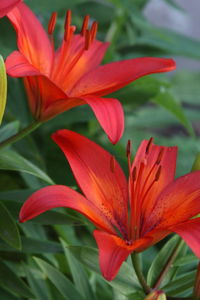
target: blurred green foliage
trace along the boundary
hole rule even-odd
[[[171,74],[154,75],[142,78],[112,95],[123,102],[125,113],[126,127],[124,135],[120,142],[114,147],[110,144],[91,111],[87,106],[78,107],[59,116],[45,124],[27,138],[13,145],[12,149],[0,152],[0,258],[0,300],[30,299],[45,300],[81,299],[110,300],[142,300],[144,296],[128,260],[123,266],[117,278],[111,282],[106,282],[100,274],[96,246],[92,236],[93,225],[76,212],[64,209],[60,209],[49,212],[25,224],[19,224],[17,218],[21,205],[34,190],[53,182],[70,186],[76,186],[75,182],[65,158],[49,136],[58,129],[67,128],[78,132],[97,142],[114,154],[126,170],[125,146],[128,139],[132,140],[134,154],[142,139],[148,139],[153,135],[157,144],[168,145],[176,145],[180,148],[177,166],[177,177],[190,171],[195,157],[200,150],[200,124],[199,120],[200,108],[200,72],[190,71],[181,69]],[[98,38],[112,43],[103,62],[142,56],[186,57],[192,59],[200,60],[200,42],[171,30],[155,27],[144,17],[143,10],[149,1],[145,0],[93,0],[89,1],[83,0],[25,0],[46,27],[52,11],[58,11],[58,19],[56,31],[58,41],[62,31],[66,9],[72,9],[74,22],[80,31],[83,17],[86,13],[99,22]],[[0,133],[0,141],[16,133],[31,121],[32,117],[27,106],[27,100],[21,80],[9,78],[8,102]],[[197,259],[184,247],[185,260],[179,255],[163,285],[163,289],[173,296],[186,296],[191,295]],[[149,282],[153,282],[160,269],[160,264],[169,252],[176,238],[172,238],[164,247],[162,243],[146,251],[142,255],[145,263],[143,267]],[[16,48],[15,31],[4,17],[0,22],[0,52],[4,58]],[[164,0],[173,9],[180,9],[173,0]]]

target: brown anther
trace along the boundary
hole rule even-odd
[[[71,23],[71,10],[67,10],[65,20],[64,28],[66,31],[66,28],[70,27]]]
[[[156,164],[160,164],[161,160],[162,160],[164,152],[164,148],[161,148],[161,149],[158,155],[156,162]]]
[[[84,18],[81,31],[81,35],[84,36],[85,35],[88,28],[89,20],[90,16],[88,15],[87,14]]]
[[[137,170],[135,166],[132,173],[132,181],[134,182],[136,180],[137,174]]]
[[[132,151],[131,147],[132,148],[131,142],[132,141],[128,140],[126,148],[126,156],[129,157],[131,153],[131,149]]]
[[[95,40],[98,28],[98,24],[95,20],[95,23],[94,21],[91,27],[91,32],[90,30],[91,34],[91,39],[92,43],[94,39]]]
[[[49,21],[48,26],[48,34],[51,35],[53,34],[55,28],[57,17],[57,12],[53,12]]]
[[[115,160],[114,156],[111,156],[110,161],[110,169],[113,174],[115,170]]]
[[[87,28],[85,35],[85,50],[88,50],[91,44],[91,35],[89,30]]]
[[[160,165],[156,173],[155,177],[155,181],[158,181],[160,177],[161,172],[161,168],[162,168]]]
[[[146,154],[149,154],[149,151],[152,144],[154,140],[154,139],[155,138],[151,137],[148,142],[147,146],[146,147]]]

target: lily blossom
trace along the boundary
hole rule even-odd
[[[21,2],[23,0],[1,0],[0,3],[0,18],[4,16],[10,11],[15,7],[13,6],[15,6]]]
[[[9,55],[6,61],[7,73],[13,77],[24,77],[24,82],[29,100],[29,105],[34,118],[42,122],[52,118],[58,114],[77,106],[85,104],[89,104],[100,124],[112,142],[115,143],[119,140],[123,133],[124,127],[124,115],[121,103],[116,98],[104,98],[102,97],[113,92],[141,77],[152,73],[167,72],[175,69],[175,63],[172,59],[145,57],[115,62],[100,66],[102,60],[109,44],[96,40],[97,26],[97,22],[93,22],[90,29],[88,28],[89,20],[89,15],[84,18],[82,29],[80,34],[75,34],[75,26],[71,25],[71,12],[67,11],[65,23],[63,39],[60,47],[55,51],[53,34],[56,23],[57,13],[53,13],[49,22],[48,31],[48,36],[39,21],[33,13],[24,3],[20,3],[14,10],[7,15],[16,30],[18,37],[18,47],[19,51],[15,51]]]
[[[20,221],[25,222],[50,209],[63,206],[77,210],[93,222],[97,228],[93,233],[99,249],[100,265],[103,276],[108,280],[112,280],[116,275],[122,263],[133,251],[140,252],[153,245],[171,233],[176,233],[180,235],[199,258],[200,256],[200,218],[192,218],[200,213],[200,171],[192,172],[177,179],[174,179],[176,164],[177,147],[166,147],[153,144],[153,139],[142,141],[132,164],[130,157],[130,146],[127,151],[129,170],[129,176],[128,183],[121,168],[113,156],[92,141],[78,134],[68,130],[60,130],[51,136],[64,153],[69,163],[79,186],[83,192],[84,196],[66,186],[56,185],[45,187],[31,195],[21,208],[20,215]]]

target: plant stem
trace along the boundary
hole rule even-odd
[[[20,140],[29,134],[41,125],[43,123],[41,123],[37,121],[36,121],[32,123],[20,131],[16,134],[12,136],[0,143],[0,149],[1,149],[14,143]]]
[[[133,266],[135,270],[135,272],[140,283],[145,293],[147,294],[151,292],[151,289],[147,284],[141,269],[140,260],[139,254],[135,252],[133,252],[131,256]]]
[[[169,270],[171,266],[171,265],[174,261],[180,249],[184,243],[184,241],[180,238],[177,243],[171,255],[167,261],[163,269],[159,275],[155,284],[153,288],[156,289],[159,287],[166,274]]]

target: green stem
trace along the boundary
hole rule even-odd
[[[145,293],[147,294],[151,292],[151,289],[147,284],[141,269],[139,254],[135,252],[131,255],[131,257],[133,266],[135,270],[135,272],[140,283]]]
[[[169,270],[171,266],[171,265],[174,261],[181,247],[183,246],[184,242],[181,238],[180,238],[177,243],[171,255],[167,261],[163,269],[159,275],[155,284],[153,288],[156,289],[159,287],[166,274]]]
[[[20,131],[16,134],[12,136],[0,143],[0,149],[1,149],[10,145],[20,140],[29,134],[41,125],[41,123],[37,121],[36,121],[32,123]]]

